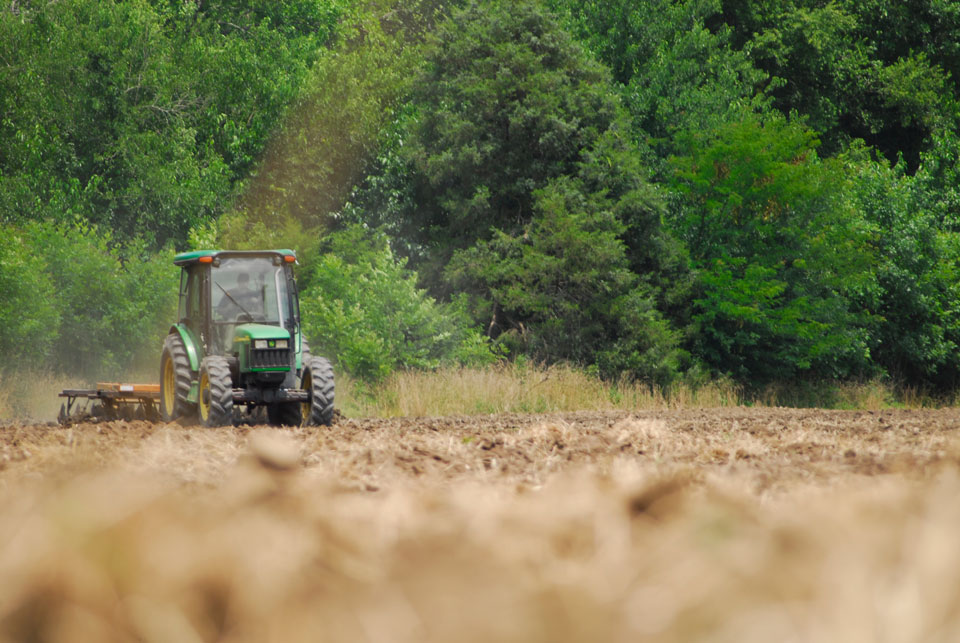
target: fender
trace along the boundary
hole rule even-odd
[[[174,324],[169,331],[170,333],[177,332],[180,336],[184,344],[190,364],[191,371],[199,372],[200,362],[199,353],[196,340],[191,331],[184,324]]]

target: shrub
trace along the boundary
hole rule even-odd
[[[380,379],[398,368],[435,368],[445,363],[478,364],[493,362],[494,356],[482,334],[471,326],[461,304],[440,304],[416,286],[417,275],[405,267],[405,260],[396,258],[382,234],[369,232],[360,226],[353,226],[327,236],[323,254],[315,261],[313,271],[302,279],[301,305],[305,332],[315,353],[328,355],[353,374],[372,380]]]

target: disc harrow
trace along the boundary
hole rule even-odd
[[[65,389],[58,395],[66,400],[62,403],[58,418],[59,422],[65,425],[87,420],[95,420],[142,419],[152,421],[160,421],[159,403],[160,397],[160,384],[97,383],[95,389]]]

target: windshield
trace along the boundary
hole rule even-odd
[[[270,258],[222,258],[219,266],[212,269],[211,301],[214,321],[224,323],[236,323],[253,322],[283,325],[289,314],[285,279],[282,266],[275,266]]]

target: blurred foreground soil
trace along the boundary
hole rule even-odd
[[[341,421],[333,427],[286,430],[247,427],[220,429],[136,422],[52,426],[0,425],[0,641],[284,641],[960,641],[960,410],[854,412],[776,409],[719,409]]]

